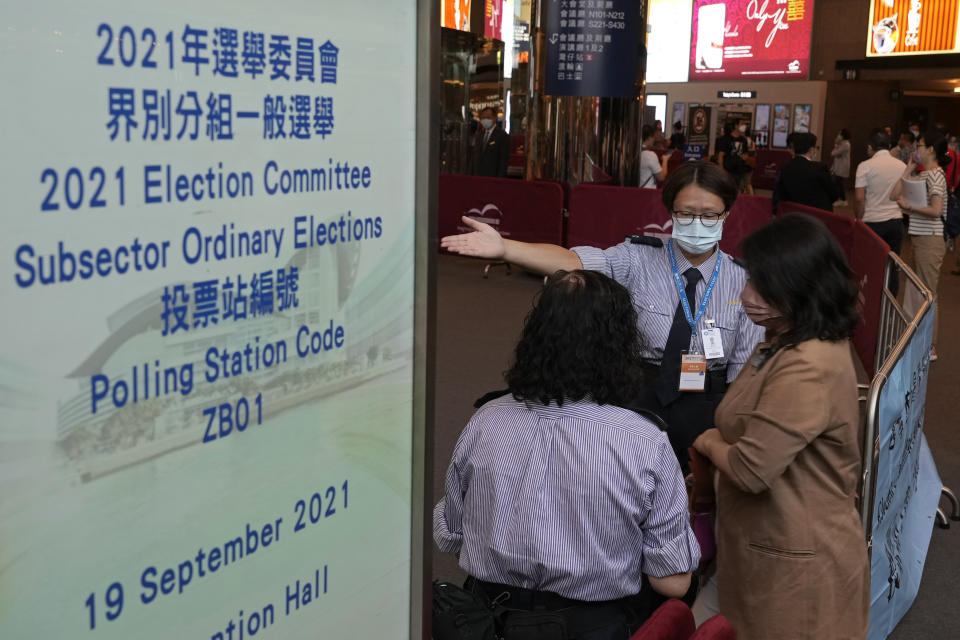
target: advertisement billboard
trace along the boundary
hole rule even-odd
[[[814,5],[813,0],[727,0],[720,2],[713,0],[694,0],[692,19],[692,40],[689,58],[689,80],[760,79],[807,79]]]
[[[443,0],[442,13],[442,27],[465,31],[470,31],[470,10],[471,0]]]
[[[418,2],[370,0],[364,21],[350,3],[288,0],[167,0],[162,7],[112,0],[84,6],[68,0],[2,4],[0,80],[9,99],[0,102],[2,256],[0,354],[0,638],[285,638],[409,638],[413,486],[414,295]],[[385,118],[377,95],[390,95],[391,118]]]
[[[646,83],[684,82],[688,81],[691,18],[693,0],[650,0],[647,18],[647,50]]]
[[[504,39],[502,34],[503,14],[503,0],[485,0],[484,13],[484,33],[485,37],[500,39]]]
[[[909,55],[955,53],[960,52],[960,0],[875,0],[871,0],[866,47],[866,56],[871,57],[881,57]]]

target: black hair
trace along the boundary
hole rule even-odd
[[[921,136],[926,146],[934,149],[937,158],[937,162],[940,167],[944,169],[953,161],[948,152],[948,142],[945,131],[941,129],[934,128],[929,130]]]
[[[514,398],[520,401],[563,404],[565,400],[577,401],[588,398],[597,403],[629,407],[644,383],[641,356],[643,346],[637,324],[637,315],[629,292],[619,283],[599,272],[583,270],[561,271],[550,276],[535,300],[534,307],[527,316],[512,365],[504,377]]]
[[[736,125],[732,122],[726,122],[724,125],[723,129],[724,135],[730,135],[736,127]]]
[[[654,126],[649,124],[647,124],[642,126],[641,131],[641,141],[646,140],[653,136],[654,136],[656,130]]]
[[[907,139],[908,143],[912,144],[916,142],[916,136],[910,131],[906,131],[901,134],[901,137],[905,137]]]
[[[669,174],[662,190],[662,201],[668,211],[673,211],[673,205],[678,193],[687,186],[694,184],[719,197],[723,202],[725,211],[729,211],[736,200],[739,190],[737,185],[726,171],[712,163],[701,161],[691,161],[685,163]]]
[[[891,145],[891,136],[883,129],[876,129],[871,134],[869,141],[870,146],[876,151],[886,149],[890,149]]]
[[[761,227],[743,240],[741,247],[749,279],[753,287],[764,300],[782,313],[787,321],[788,329],[776,339],[776,347],[791,347],[810,339],[837,340],[850,338],[860,321],[857,305],[858,288],[854,274],[838,242],[822,222],[805,214],[791,213],[777,218]]]
[[[682,121],[677,120],[673,125],[674,130],[681,130],[683,129],[683,125]]]
[[[486,111],[490,111],[493,115],[495,120],[497,116],[497,111],[492,106],[488,106],[483,108],[479,111],[479,115],[481,115]]]
[[[795,142],[796,138],[800,135],[798,132],[792,132],[787,135],[786,141],[788,149],[794,149]]]
[[[815,134],[804,132],[799,132],[795,134],[793,141],[793,146],[795,153],[799,155],[806,154],[810,149],[815,147],[817,142],[817,138]]]
[[[851,139],[851,135],[849,131],[845,128],[842,128],[839,133],[842,139],[850,141],[849,140]]]

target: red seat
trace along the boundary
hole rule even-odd
[[[735,631],[729,621],[723,615],[715,615],[703,623],[690,638],[690,640],[736,640],[737,636]]]
[[[695,624],[692,612],[689,607],[678,599],[670,599],[654,611],[650,617],[633,635],[630,640],[688,640],[695,629]]]

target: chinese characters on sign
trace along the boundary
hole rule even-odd
[[[159,42],[153,29],[144,28],[140,39],[150,43],[138,58],[136,32],[129,26],[123,26],[115,40],[112,27],[103,22],[96,33],[105,41],[96,63],[106,66],[179,69],[192,74],[234,79],[270,81],[275,92],[285,83],[297,90],[290,93],[268,93],[256,104],[234,105],[233,94],[220,92],[174,91],[170,89],[119,87],[108,87],[106,128],[110,139],[128,142],[139,133],[141,140],[199,139],[230,140],[234,138],[236,120],[262,120],[262,125],[249,128],[250,135],[257,130],[265,140],[326,138],[334,129],[334,96],[303,93],[313,84],[337,84],[339,48],[328,40],[318,46],[315,38],[295,37],[257,32],[225,28],[203,29],[186,25],[179,39],[170,31]]]
[[[546,4],[546,22],[547,52],[546,93],[552,95],[598,96],[608,97],[634,97],[636,93],[637,62],[639,53],[639,17],[636,3],[625,0],[561,0]]]

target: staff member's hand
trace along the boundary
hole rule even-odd
[[[463,215],[462,222],[474,230],[470,232],[443,237],[440,242],[441,247],[451,252],[463,255],[498,260],[503,259],[505,252],[504,240],[492,226]]]

